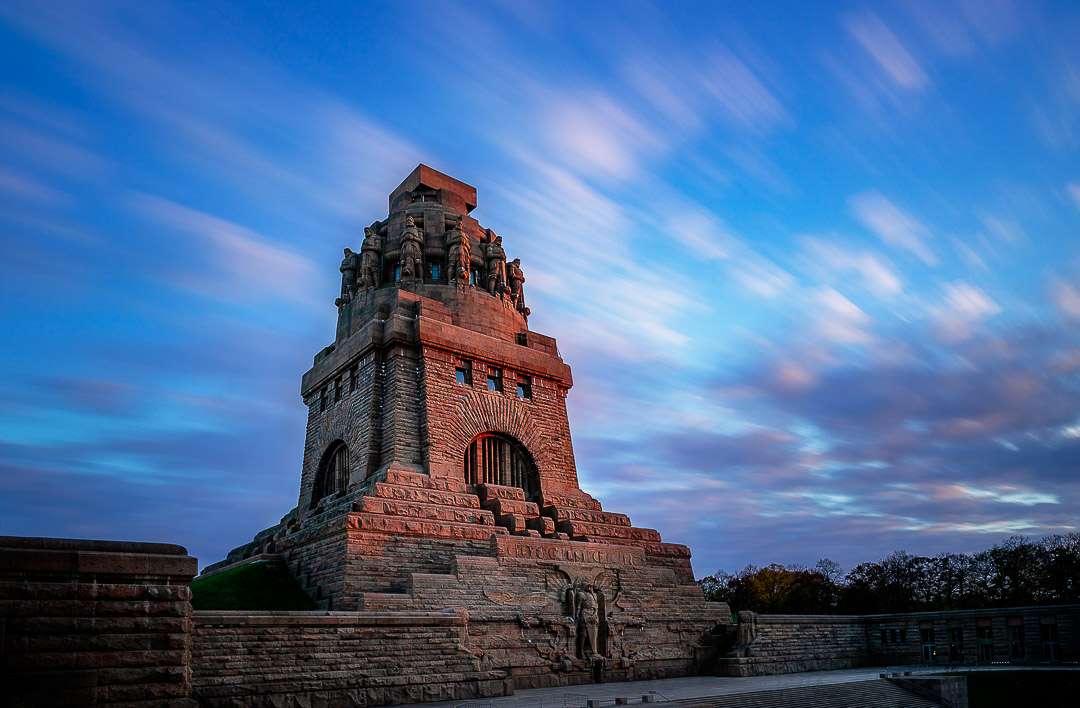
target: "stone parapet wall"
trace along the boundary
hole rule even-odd
[[[920,664],[958,665],[1001,662],[1028,663],[1048,663],[1076,661],[1080,656],[1080,605],[1008,608],[848,616],[836,615],[756,615],[756,637],[749,645],[737,648],[733,655],[719,659],[716,670],[721,674],[750,676],[869,666]]]
[[[482,668],[480,659],[466,648],[467,615],[462,612],[259,613],[249,612],[199,612],[195,614],[192,657],[195,671],[194,695],[202,706],[353,705],[358,706],[462,699],[506,695],[513,691],[506,672]]]
[[[164,544],[7,537],[0,537],[0,689],[3,705],[18,706],[80,705],[192,706],[190,655],[191,626],[190,581],[197,571],[197,562],[180,546]]]

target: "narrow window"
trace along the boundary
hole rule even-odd
[[[336,378],[334,384],[334,399],[335,403],[340,402],[342,393],[341,378]]]
[[[487,389],[492,392],[502,392],[503,388],[503,376],[501,368],[491,367],[490,366],[487,378]]]
[[[350,370],[349,376],[350,386],[350,393],[354,393],[358,386],[358,366],[353,366]]]
[[[516,344],[523,346],[528,346],[528,338],[527,333],[516,333]]]
[[[459,384],[472,386],[472,368],[471,361],[464,359],[459,359],[455,371],[455,380]]]
[[[401,278],[401,264],[395,264],[393,272],[393,282],[400,282]]]
[[[469,275],[469,284],[474,286],[477,284],[479,275],[478,274],[478,270],[475,268],[471,268]]]
[[[438,282],[442,277],[442,270],[440,262],[430,262],[430,280],[433,282]]]
[[[327,405],[327,390],[324,386],[324,388],[320,390],[319,398],[320,396],[320,412],[325,412]]]
[[[532,380],[530,376],[520,375],[516,387],[516,397],[523,399],[532,399]]]

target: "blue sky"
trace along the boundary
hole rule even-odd
[[[420,160],[479,187],[479,220],[505,236],[509,255],[523,260],[533,329],[555,336],[576,377],[569,403],[581,483],[606,505],[693,547],[697,574],[773,561],[810,563],[826,555],[848,566],[901,548],[918,553],[979,549],[1010,535],[1076,531],[1080,518],[1080,8],[1073,4],[971,1],[916,3],[569,3],[212,4],[7,2],[0,9],[0,313],[0,533],[170,541],[211,563],[295,505],[304,428],[298,378],[333,333],[340,247],[360,243],[363,225],[385,215],[386,195]]]

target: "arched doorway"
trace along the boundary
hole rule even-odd
[[[329,445],[320,462],[316,476],[311,498],[311,507],[317,505],[320,500],[331,495],[344,492],[348,485],[349,479],[349,457],[347,445],[342,440],[337,440]]]
[[[524,490],[527,500],[536,501],[539,496],[539,476],[535,465],[527,449],[515,439],[500,433],[488,432],[479,435],[471,441],[465,452],[464,461],[464,479],[469,484],[493,484],[518,487]]]

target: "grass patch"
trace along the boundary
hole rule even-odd
[[[309,598],[282,563],[270,561],[257,561],[207,576],[194,579],[191,583],[193,608],[197,610],[315,610],[315,603]]]

